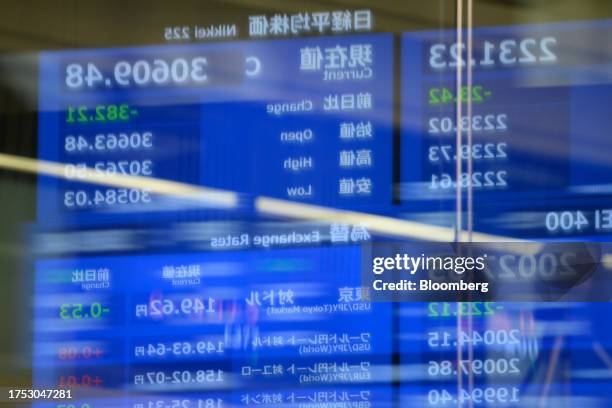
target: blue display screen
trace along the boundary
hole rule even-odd
[[[600,223],[601,210],[608,207],[609,195],[607,188],[611,163],[598,153],[610,150],[610,141],[604,136],[611,123],[608,107],[610,103],[610,49],[593,46],[594,38],[609,38],[612,32],[610,21],[505,27],[480,28],[473,31],[472,58],[467,62],[467,45],[457,46],[454,32],[429,32],[407,33],[402,35],[401,98],[402,103],[401,176],[401,201],[413,204],[408,208],[454,205],[458,183],[464,193],[471,187],[474,195],[475,229],[514,236],[532,237],[563,236],[569,234],[606,234],[610,231]],[[467,73],[462,74],[462,86],[458,96],[456,72],[459,56],[472,70],[472,91],[468,91]],[[456,110],[457,99],[472,103],[470,120],[465,102],[460,118]],[[458,153],[455,142],[458,129],[462,131],[464,145]],[[462,173],[456,176],[456,164],[459,157],[462,163]],[[471,156],[473,172],[468,176],[468,160]],[[560,220],[562,212],[569,212],[562,226]],[[472,147],[467,146],[468,132],[472,134]],[[590,50],[587,56],[583,55],[585,48]]]
[[[265,196],[314,204],[353,209],[386,208],[392,202],[392,142],[391,129],[392,107],[392,35],[382,35],[234,43],[50,53],[41,55],[40,158],[69,164],[68,180],[88,181],[78,170],[86,165],[102,176],[112,175],[145,176],[204,186],[240,195],[237,206],[247,211],[254,197]],[[57,179],[42,179],[40,183],[39,218],[47,222],[111,223],[128,220],[152,221],[163,211],[180,205],[144,189],[117,190]],[[196,207],[215,207],[215,203],[200,202]]]
[[[471,32],[471,53],[452,31],[380,33],[43,52],[39,60],[39,157],[47,171],[38,177],[37,228],[50,239],[34,263],[34,384],[78,390],[75,407],[185,408],[266,407],[529,406],[559,401],[558,406],[609,406],[612,332],[606,327],[610,306],[597,303],[430,302],[426,303],[370,302],[368,288],[361,287],[362,262],[371,242],[393,237],[413,241],[451,241],[459,203],[473,215],[473,232],[498,241],[519,239],[605,241],[612,230],[610,198],[612,103],[612,49],[600,45],[612,41],[612,21],[477,28]],[[534,258],[519,258],[517,265],[526,273],[547,267]]]
[[[41,387],[63,386],[102,387],[121,390],[129,404],[167,398],[137,395],[158,391],[171,392],[197,390],[206,394],[179,398],[193,398],[190,406],[196,406],[199,400],[220,399],[225,404],[238,404],[263,392],[278,393],[283,401],[305,395],[303,385],[319,388],[324,392],[341,392],[334,384],[343,383],[342,390],[358,400],[379,401],[390,398],[390,384],[376,381],[376,377],[391,369],[391,304],[370,304],[359,286],[359,247],[317,248],[271,251],[212,252],[199,254],[116,256],[39,261],[36,266],[35,343],[35,383]]]
[[[610,231],[607,178],[611,166],[604,152],[611,148],[605,136],[608,123],[610,50],[598,48],[584,56],[592,38],[607,38],[612,30],[609,21],[475,29],[473,33],[472,120],[467,119],[467,102],[460,122],[464,143],[471,128],[472,145],[456,152],[456,68],[459,52],[452,31],[405,33],[398,40],[386,34],[320,38],[44,53],[41,58],[39,158],[69,164],[64,179],[40,177],[39,219],[46,224],[90,225],[196,219],[207,217],[251,217],[254,200],[261,197],[431,221],[432,208],[444,214],[454,209],[457,182],[465,192],[472,186],[478,231],[527,237],[606,234]],[[199,186],[228,193],[222,202],[203,193],[198,201],[178,199],[147,188],[110,188],[90,181],[114,175],[148,177]],[[458,156],[466,173],[468,155],[473,161],[473,175],[454,176]],[[464,75],[460,98],[467,100],[467,80]],[[94,174],[83,174],[83,167],[94,169]],[[569,217],[561,223],[562,213],[570,211]],[[394,41],[402,52],[394,52]]]

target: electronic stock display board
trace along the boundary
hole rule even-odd
[[[365,34],[289,39],[45,52],[40,55],[39,159],[64,163],[64,178],[39,177],[39,225],[54,227],[124,227],[213,220],[270,221],[257,212],[257,200],[263,198],[442,224],[454,213],[456,187],[473,190],[475,230],[508,237],[604,240],[612,226],[609,184],[612,117],[612,50],[593,46],[612,41],[611,21],[588,22],[474,29],[472,60],[466,60],[466,44],[457,44],[454,31]],[[608,313],[606,305],[471,303],[371,304],[359,286],[360,240],[374,239],[367,230],[334,224],[323,232],[311,229],[309,239],[295,239],[295,233],[210,238],[200,251],[146,251],[39,259],[35,266],[34,380],[41,386],[61,386],[84,390],[108,389],[108,397],[85,393],[75,407],[204,407],[253,406],[347,407],[493,405],[535,404],[544,392],[554,398],[592,397],[596,407],[611,403],[597,350],[610,348],[611,333],[602,327],[591,330],[590,337],[570,334],[587,319],[594,326]],[[456,88],[456,67],[462,60],[472,68],[473,87]],[[197,185],[197,200],[178,198],[171,191]],[[457,337],[457,315],[473,320],[471,329]],[[457,100],[472,103],[472,116],[456,116]],[[459,129],[474,140],[457,151],[454,137]],[[561,361],[567,375],[546,376],[546,367]],[[473,354],[469,363],[458,357],[470,347]],[[474,382],[458,391],[457,377]],[[455,174],[457,160],[464,162],[464,173]],[[160,188],[148,180],[170,181]],[[474,172],[465,171],[470,157]]]
[[[443,210],[453,203],[456,184],[473,188],[477,209],[492,207],[489,213],[499,216],[500,208],[507,218],[483,215],[480,231],[505,231],[518,211],[525,220],[535,208],[543,212],[511,235],[545,236],[569,231],[592,234],[607,233],[610,227],[604,203],[608,193],[606,174],[610,164],[606,161],[609,91],[609,49],[595,49],[586,57],[581,53],[595,40],[610,37],[609,22],[587,22],[545,25],[479,29],[474,34],[472,105],[474,118],[455,121],[455,73],[459,52],[465,58],[465,46],[453,45],[454,32],[406,33],[395,39],[389,34],[78,51],[53,52],[41,54],[40,121],[40,158],[69,164],[65,180],[40,179],[39,219],[46,223],[108,223],[146,221],[177,218],[173,201],[142,188],[108,188],[80,183],[115,175],[151,177],[209,187],[237,195],[221,207],[251,212],[253,199],[262,196],[331,207],[394,215],[430,210],[434,204]],[[453,152],[454,135],[459,125],[465,136],[471,127],[473,136],[472,152]],[[470,155],[475,169],[471,177],[451,175],[458,156],[465,162]],[[394,124],[394,98],[399,85],[400,123]],[[394,42],[401,42],[399,55],[394,55]],[[84,173],[83,167],[94,168],[94,174]],[[194,207],[206,207],[205,198]],[[402,73],[394,81],[394,69]]]

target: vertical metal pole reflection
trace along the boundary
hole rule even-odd
[[[472,71],[474,63],[473,54],[473,0],[467,0],[467,24],[466,28],[467,34],[467,54],[466,58],[467,88],[467,115],[469,123],[467,134],[467,175],[468,179],[467,190],[467,207],[466,211],[467,223],[468,242],[472,242],[473,222],[473,186],[471,182],[473,169],[472,153],[472,128],[471,124],[472,112]],[[474,375],[471,369],[468,373],[468,389],[469,395],[473,395],[474,383]],[[468,356],[469,366],[471,367],[474,356],[473,343],[468,341]],[[467,332],[471,335],[473,328],[473,317],[470,313],[467,318]],[[468,401],[468,407],[472,408],[474,404],[471,398]]]
[[[463,34],[462,30],[463,20],[463,0],[457,0],[456,5],[456,43],[459,51],[458,54],[456,69],[456,89],[455,93],[456,107],[456,119],[455,123],[456,131],[456,175],[455,179],[456,191],[456,210],[455,233],[455,242],[461,241],[462,237],[462,188],[461,183],[462,161],[461,157],[462,133],[461,125],[462,109],[461,93],[462,83],[463,54],[460,47],[463,43]],[[462,359],[462,349],[458,340],[456,353],[457,361],[457,406],[461,408],[462,371],[459,365]],[[457,339],[461,339],[462,320],[461,313],[457,313],[456,324]]]
[[[456,77],[456,120],[455,124],[456,130],[456,178],[455,182],[456,202],[455,241],[458,242],[461,240],[463,224],[462,219],[462,188],[461,183],[462,161],[460,156],[462,141],[462,128],[461,124],[462,112],[462,102],[460,97],[461,93],[462,84],[463,52],[457,52]],[[463,9],[462,0],[457,0],[456,7],[456,41],[459,51],[463,40],[463,32],[462,28],[463,22]]]
[[[467,93],[467,116],[471,123],[472,113],[472,74],[473,66],[475,62],[473,58],[473,0],[467,0],[467,58]],[[473,169],[472,146],[472,127],[470,122],[467,132],[467,149],[469,153],[467,156],[467,172],[468,176],[467,195],[467,210],[466,212],[467,222],[468,242],[472,242],[473,222],[473,186],[471,182]]]

